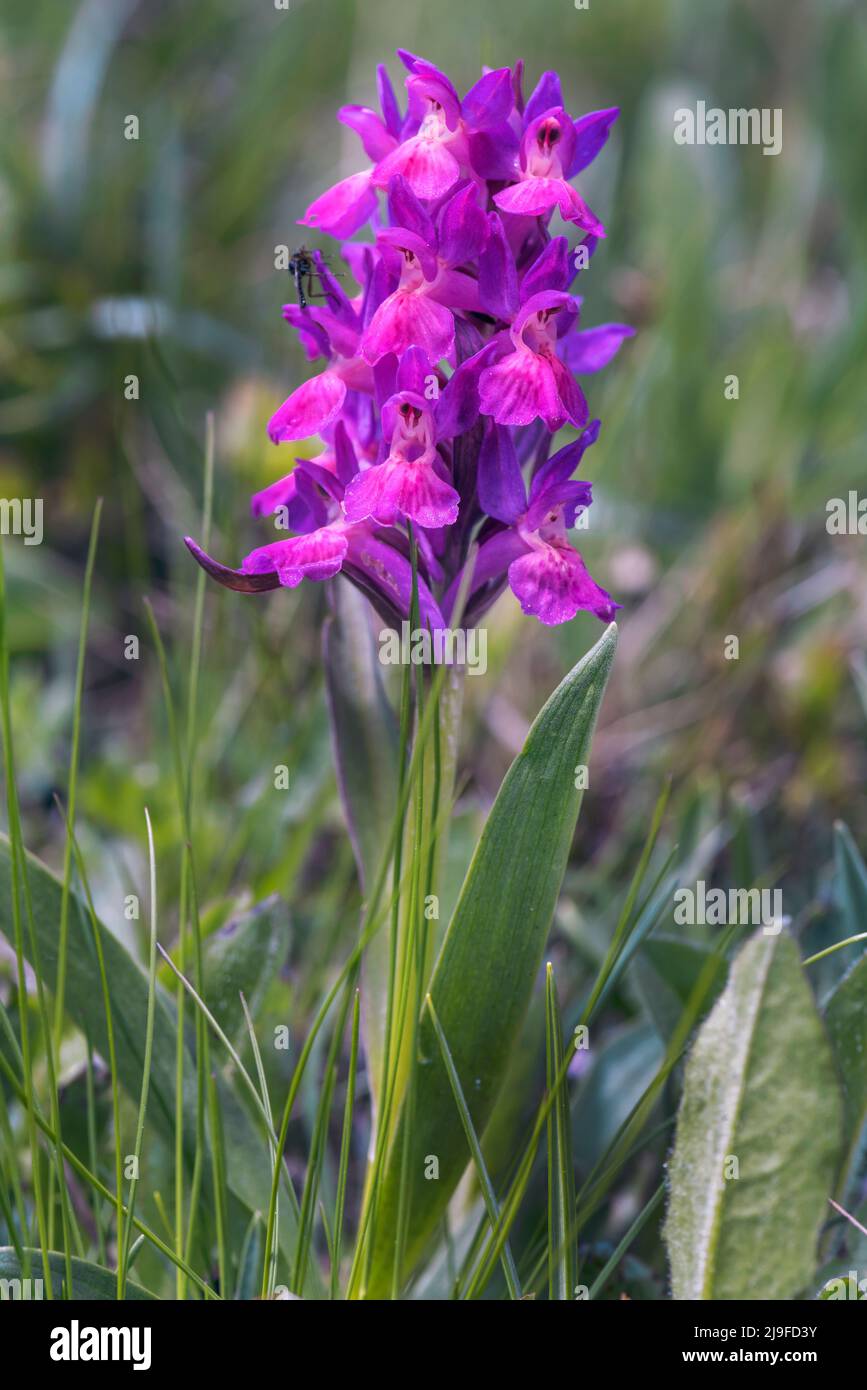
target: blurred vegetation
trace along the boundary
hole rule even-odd
[[[558,67],[573,114],[619,103],[623,113],[608,148],[581,185],[610,230],[582,286],[586,326],[617,317],[640,332],[587,394],[604,430],[592,457],[596,504],[585,549],[592,572],[623,602],[621,644],[591,763],[591,787],[551,948],[568,1013],[601,956],[661,785],[673,779],[666,847],[713,882],[782,886],[786,911],[814,951],[839,935],[839,911],[829,891],[835,818],[867,847],[864,648],[867,643],[866,539],[827,535],[825,502],[864,486],[867,439],[867,185],[861,141],[867,50],[867,14],[854,0],[595,0],[582,12],[568,1],[452,0],[412,8],[393,0],[291,0],[289,11],[222,0],[75,0],[6,0],[0,27],[0,495],[44,498],[45,544],[4,546],[10,585],[14,728],[26,834],[31,849],[59,865],[65,836],[52,796],[66,789],[81,581],[93,506],[105,497],[86,678],[78,821],[99,912],[141,950],[120,912],[124,893],[145,891],[143,805],[154,818],[165,920],[177,909],[181,834],[159,678],[141,601],[151,597],[183,693],[196,581],[181,535],[199,530],[206,411],[214,411],[217,442],[214,552],[232,564],[260,538],[247,496],[287,469],[264,435],[267,416],[307,369],[279,315],[289,282],[274,267],[274,246],[303,240],[294,223],[315,194],[365,161],[333,113],[345,101],[375,104],[374,67],[400,45],[430,57],[465,91],[482,66],[526,60],[528,91],[545,68]],[[291,907],[291,947],[263,1007],[271,1020],[302,1019],[318,997],[338,943],[352,940],[360,897],[335,789],[320,660],[322,587],[258,598],[209,591],[199,705],[195,835],[208,929],[277,891]],[[462,789],[451,849],[456,887],[489,804],[540,703],[596,635],[591,617],[552,633],[532,624],[507,595],[489,618],[489,676],[468,682]],[[757,147],[677,147],[672,138],[674,109],[702,98],[709,106],[782,108],[783,153],[770,159]],[[614,1062],[641,1076],[657,1054],[632,983],[608,1000]],[[650,1193],[652,1174],[640,1172],[617,1213],[618,1231]],[[660,1280],[635,1254],[624,1268],[644,1297]],[[273,768],[290,767],[291,791],[274,791]],[[140,636],[140,659],[124,659],[126,635]],[[140,378],[140,399],[124,398],[128,375]],[[126,116],[139,117],[139,139],[124,138]],[[584,1104],[597,1105],[607,1083],[601,1075]],[[64,1106],[75,1113],[75,1058]],[[739,637],[739,659],[725,659],[725,638]],[[728,375],[739,377],[739,399],[724,396]],[[540,1014],[532,1054],[542,1067]]]

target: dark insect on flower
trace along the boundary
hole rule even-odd
[[[321,274],[314,258],[314,254],[303,245],[293,252],[288,265],[288,272],[294,281],[300,308],[304,309],[308,308],[308,300],[325,298],[325,294],[313,294],[313,287],[314,280],[321,285]]]

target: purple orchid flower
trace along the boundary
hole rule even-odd
[[[447,467],[437,448],[439,436],[434,410],[423,394],[429,368],[425,350],[414,346],[403,355],[396,376],[396,389],[383,404],[381,416],[386,456],[381,462],[356,475],[347,488],[343,509],[349,521],[358,521],[369,518],[384,525],[393,525],[401,516],[427,529],[449,526],[456,521],[460,502],[459,494],[450,481]]]
[[[396,174],[389,186],[389,209],[393,225],[378,232],[377,243],[392,276],[398,278],[398,287],[379,304],[361,340],[361,354],[373,365],[389,352],[399,356],[414,346],[423,348],[432,364],[453,358],[455,329],[454,310],[482,312],[478,284],[473,277],[456,269],[478,257],[487,236],[487,220],[478,203],[478,189],[472,184],[465,185],[441,207],[435,224],[402,176]]]
[[[580,328],[581,297],[572,291],[578,263],[568,237],[547,231],[554,211],[582,231],[583,269],[605,230],[571,182],[602,150],[618,112],[614,106],[574,120],[567,114],[557,74],[545,72],[526,104],[522,92],[522,65],[486,72],[462,99],[445,74],[424,59],[402,50],[408,106],[402,113],[384,67],[378,70],[379,110],[346,105],[338,117],[359,135],[370,165],[317,198],[302,220],[342,239],[372,222],[375,240],[343,243],[339,253],[360,288],[348,294],[318,251],[312,253],[321,296],[283,310],[308,359],[323,369],[294,390],[268,423],[275,444],[319,437],[322,447],[252,497],[253,516],[272,517],[286,534],[251,551],[236,570],[221,564],[187,541],[198,562],[221,584],[248,593],[344,576],[362,590],[379,613],[392,621],[410,615],[414,556],[422,622],[438,629],[452,615],[469,556],[475,554],[463,622],[473,624],[508,584],[525,610],[546,624],[565,622],[584,609],[608,621],[619,606],[590,576],[566,534],[591,501],[591,484],[573,478],[583,453],[599,434],[578,379],[606,367],[634,331],[625,324]],[[584,433],[550,457],[554,435],[566,425]]]
[[[579,611],[588,610],[604,621],[611,621],[620,605],[592,579],[579,552],[572,547],[565,532],[574,526],[578,512],[590,506],[593,492],[589,483],[571,479],[585,451],[599,437],[600,421],[591,422],[578,441],[567,445],[545,463],[532,480],[528,497],[510,434],[503,426],[489,425],[480,453],[478,481],[480,501],[487,514],[504,525],[481,544],[474,566],[470,596],[507,573],[509,585],[525,611],[550,626],[572,619]],[[457,592],[454,587],[444,603],[448,612]]]
[[[321,582],[347,570],[389,618],[409,616],[412,596],[412,568],[397,533],[392,537],[362,521],[350,522],[342,507],[347,484],[357,476],[352,446],[339,450],[334,472],[311,460],[300,460],[294,473],[293,502],[301,504],[294,517],[294,528],[301,533],[257,548],[245,557],[239,569],[231,569],[211,559],[190,536],[185,538],[188,548],[201,565],[224,586],[243,592],[258,592],[279,586],[295,588],[305,579]],[[435,628],[444,626],[441,612],[423,575],[416,577],[421,620]]]
[[[425,60],[399,49],[399,56],[410,72],[406,80],[408,107],[406,118],[402,118],[385,68],[378,69],[381,116],[367,107],[343,106],[337,117],[357,132],[372,166],[339,182],[309,206],[301,223],[342,238],[356,232],[376,212],[376,189],[385,189],[394,175],[401,175],[418,199],[437,200],[450,192],[462,177],[475,177],[470,158],[470,141],[476,133],[504,128],[512,103],[512,74],[508,68],[485,74],[462,101],[447,76]]]
[[[522,114],[522,132],[515,151],[517,168],[510,169],[509,174],[518,180],[494,195],[494,202],[501,211],[518,216],[547,218],[557,208],[564,220],[580,226],[597,238],[606,236],[604,226],[568,181],[589,165],[605,144],[620,110],[614,107],[591,113],[574,122],[565,110],[559,76],[550,70],[543,75]]]
[[[519,287],[512,254],[497,216],[490,217],[489,235],[480,262],[480,288],[484,302],[496,304],[498,316],[512,322],[460,367],[460,390],[468,394],[479,411],[502,425],[521,426],[540,418],[553,433],[567,423],[581,429],[588,419],[588,406],[574,373],[597,371],[610,360],[633,330],[626,325],[610,324],[582,334],[574,331],[580,312],[580,299],[565,291],[575,272],[569,266],[567,239],[552,239],[524,275]]]

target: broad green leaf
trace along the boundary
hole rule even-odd
[[[509,1056],[501,1087],[500,1097],[482,1137],[482,1148],[486,1164],[494,1182],[498,1184],[512,1170],[516,1153],[532,1122],[538,1102],[538,1083],[540,1072],[540,1061],[545,1051],[545,1000],[541,991],[533,995],[526,1017]]]
[[[73,1288],[66,1296],[75,1300],[98,1301],[115,1301],[117,1296],[117,1274],[113,1271],[76,1257],[71,1257]],[[42,1257],[40,1250],[30,1250],[29,1289],[26,1283],[21,1291],[3,1291],[2,1297],[22,1297],[22,1292],[33,1299],[44,1297],[44,1287],[37,1282],[44,1279]],[[14,1247],[1,1247],[0,1252],[0,1288],[5,1289],[2,1281],[24,1281],[25,1273]],[[53,1295],[56,1300],[64,1296],[65,1258],[61,1252],[49,1252],[48,1257]],[[156,1296],[127,1278],[124,1301],[154,1300]]]
[[[714,952],[705,941],[681,940],[666,936],[654,936],[645,942],[634,963],[638,991],[649,1015],[662,1037],[668,1040],[675,1031],[701,972]],[[707,1002],[708,1009],[723,987],[725,980],[725,963],[721,959]]]
[[[598,1055],[594,1055],[591,1026],[591,1069],[578,1094],[573,1110],[573,1126],[576,1158],[585,1172],[590,1172],[612,1142],[621,1126],[649,1087],[664,1060],[665,1049],[655,1027],[640,1021],[616,1032],[598,1048]]]
[[[250,1301],[258,1296],[261,1284],[265,1229],[261,1214],[254,1212],[244,1237],[239,1258],[234,1297],[238,1301]]]
[[[255,1018],[266,990],[286,957],[289,944],[289,922],[287,906],[278,895],[273,895],[252,910],[232,919],[205,941],[203,949],[203,997],[228,1037],[235,1042],[246,1029],[240,995],[244,993],[251,1016]]]
[[[817,1237],[834,1184],[840,1144],[842,1104],[830,1049],[793,940],[760,933],[737,956],[726,988],[700,1029],[686,1068],[674,1149],[669,1168],[670,1194],[666,1233],[675,1300],[793,1299],[814,1275]]]
[[[428,997],[427,1002],[431,1019],[455,1099],[456,1106],[474,1162],[476,1179],[482,1190],[491,1230],[495,1229],[500,1219],[500,1211],[492,1183],[484,1161],[480,1143],[475,1131],[467,1104],[447,1041],[438,1023],[432,1003]],[[506,1241],[502,1257],[503,1270],[510,1297],[517,1299],[521,1297],[519,1278],[510,1247]]]
[[[867,930],[867,869],[848,828],[841,821],[835,825],[835,889],[838,902],[842,912],[845,938]]]
[[[148,986],[146,974],[112,933],[99,924],[110,993],[120,1084],[135,1101],[141,1092]],[[251,1212],[267,1208],[272,1174],[266,1139],[228,1086],[219,1086],[229,1188]],[[70,907],[66,993],[66,1010],[76,1025],[90,1037],[96,1050],[108,1056],[106,1027],[90,920],[80,900],[73,894]],[[164,990],[157,987],[148,1119],[168,1142],[174,1141],[176,1021],[174,1009]],[[28,853],[27,862],[38,948],[47,987],[54,988],[57,965],[57,926],[60,914],[61,882],[40,860]],[[188,1055],[184,1070],[185,1153],[192,1170],[195,1134],[195,1061]],[[6,835],[0,835],[0,929],[10,939],[11,871],[10,844]],[[288,1201],[281,1205],[280,1246],[288,1256],[294,1247],[295,1222]],[[29,951],[29,934],[25,934],[25,949]]]
[[[867,954],[861,954],[848,971],[837,983],[826,1002],[825,1019],[843,1085],[845,1104],[845,1150],[840,1176],[839,1193],[846,1193],[857,1172],[867,1136]],[[835,892],[842,916],[843,938],[867,932],[867,869],[847,826],[839,821],[835,826]],[[863,942],[839,952],[840,957],[863,950]]]
[[[576,786],[575,768],[588,762],[591,738],[616,646],[616,628],[613,624],[552,695],[533,724],[523,749],[506,775],[477,846],[432,977],[430,992],[477,1132],[481,1132],[491,1115],[513,1044],[526,1014],[563,878],[582,797]],[[405,1272],[409,1272],[439,1220],[470,1157],[462,1127],[455,1123],[454,1098],[429,1018],[423,1012],[409,1170],[410,1226]],[[387,1291],[391,1278],[405,1119],[403,1114],[392,1146],[378,1209],[373,1262],[366,1296],[377,1298]],[[425,1156],[436,1156],[440,1168],[437,1181],[425,1177]]]
[[[856,1175],[867,1132],[867,953],[865,953],[836,986],[825,1005],[825,1023],[836,1058],[844,1095],[844,1129],[845,1145],[839,1188],[841,1194],[846,1193]]]

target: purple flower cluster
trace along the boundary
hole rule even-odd
[[[320,436],[325,449],[252,498],[254,516],[278,514],[290,535],[254,550],[237,571],[220,565],[188,539],[191,551],[210,574],[229,587],[249,592],[344,574],[362,589],[387,622],[408,617],[412,592],[410,528],[417,544],[417,583],[422,623],[435,629],[447,626],[463,586],[465,626],[472,626],[509,583],[525,611],[547,624],[560,624],[586,609],[609,621],[618,606],[590,575],[566,533],[591,500],[591,484],[573,479],[583,453],[600,433],[576,378],[603,368],[633,330],[617,323],[579,331],[580,298],[570,288],[606,231],[571,182],[600,152],[618,113],[615,107],[574,119],[565,111],[558,75],[547,71],[526,103],[522,94],[522,65],[486,72],[462,100],[443,72],[408,52],[398,51],[406,68],[407,112],[402,115],[385,67],[378,68],[380,113],[357,105],[341,108],[338,118],[357,132],[370,164],[318,197],[300,222],[342,240],[341,256],[362,291],[350,297],[318,251],[309,254],[320,297],[283,309],[311,361],[325,359],[325,369],[293,392],[268,423],[275,444]],[[584,234],[578,248],[548,230],[554,211]],[[582,433],[551,456],[552,438],[566,424]],[[375,239],[347,241],[364,227]]]

